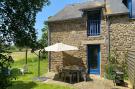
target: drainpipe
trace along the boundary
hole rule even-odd
[[[109,16],[106,16],[107,25],[108,37],[108,61],[110,57],[110,49],[111,45],[110,38],[110,20]]]
[[[48,53],[48,57],[49,63],[48,64],[49,68],[48,66],[48,72],[52,71],[51,70],[51,58],[50,57],[51,53],[49,51]],[[50,36],[51,34],[49,28],[48,29],[48,46],[50,46]],[[48,25],[48,27],[49,27],[49,26]]]
[[[108,1],[104,0],[104,1],[105,13],[107,10],[106,6],[107,2]]]

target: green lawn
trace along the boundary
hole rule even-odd
[[[7,89],[73,89],[71,88],[70,88],[63,86],[52,84],[46,84],[39,82],[37,82],[33,81],[33,78],[37,77],[38,65],[38,57],[35,55],[31,53],[29,53],[28,60],[28,68],[29,72],[27,74],[23,75],[16,73],[17,71],[14,72],[17,77],[16,80],[13,80],[13,86],[12,86]],[[17,52],[12,54],[15,60],[14,64],[12,65],[12,69],[17,70],[18,68],[22,68],[25,63],[25,53],[22,53],[22,51],[20,55],[20,52]],[[48,63],[47,59],[45,59],[41,60],[41,62],[40,70],[41,76],[44,76],[45,77],[46,72],[47,74],[48,68]],[[24,57],[22,56],[23,54],[24,56]]]
[[[45,84],[41,83],[31,82],[30,81],[28,82],[24,81],[26,82],[20,81],[16,81],[18,82],[14,82],[14,85],[7,89],[73,89],[68,87],[52,84]]]

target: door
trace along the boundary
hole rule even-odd
[[[95,74],[100,75],[100,45],[88,45],[87,49],[88,53],[87,51],[88,61],[88,73],[91,74]]]

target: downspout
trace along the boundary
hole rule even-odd
[[[110,53],[111,46],[110,37],[111,39],[110,35],[110,31],[111,33],[110,28],[110,20],[109,16],[106,16],[107,21],[106,19],[107,23],[107,27],[108,35],[108,60],[109,62],[111,51]]]
[[[104,1],[105,13],[107,12],[107,7],[106,9],[107,1],[105,0]]]
[[[49,61],[48,66],[50,66],[48,67],[48,72],[50,72],[51,71],[51,53],[50,52],[48,52],[48,61]],[[51,35],[49,28],[48,28],[48,46],[50,46],[50,42],[51,40],[50,40],[50,35]],[[49,26],[48,26],[49,27]]]

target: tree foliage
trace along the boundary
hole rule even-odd
[[[45,23],[43,29],[41,29],[42,31],[42,35],[40,40],[38,40],[38,44],[41,50],[42,49],[43,49],[48,46],[48,25],[49,24]],[[41,54],[42,58],[46,58],[47,56],[47,52],[46,51],[42,51]]]
[[[48,26],[45,22],[44,28],[42,30],[42,36],[40,40],[39,39],[39,44],[41,44],[42,48],[47,47],[48,43]]]
[[[13,63],[13,60],[11,56],[5,55],[4,55],[0,53],[0,88],[3,89],[7,89],[5,88],[11,85],[11,79],[13,78],[10,74],[9,68],[11,67],[11,63]]]
[[[34,45],[35,44],[31,44],[36,42],[36,36],[35,27],[34,29],[36,15],[39,10],[40,12],[43,6],[48,4],[48,0],[3,0],[0,5],[1,7],[1,12],[0,17],[2,18],[1,23],[1,27],[0,29],[3,34],[3,36],[4,40],[9,41],[7,42],[14,41],[15,44],[19,46],[30,46],[30,47]],[[23,43],[22,41],[23,39]]]
[[[0,0],[0,87],[1,89],[5,89],[9,84],[8,84],[10,80],[9,76],[6,75],[5,70],[6,69],[7,71],[11,64],[11,56],[3,55],[4,52],[8,52],[8,49],[7,49],[11,43],[13,43],[18,46],[21,47],[26,47],[24,46],[31,47],[31,48],[36,46],[36,32],[34,27],[35,23],[36,16],[37,12],[41,11],[42,7],[49,4],[49,0]]]

